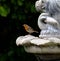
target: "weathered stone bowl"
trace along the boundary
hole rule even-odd
[[[39,61],[40,61],[40,59],[49,61],[50,60],[60,60],[60,39],[55,37],[45,38],[41,38],[30,35],[25,35],[27,36],[21,36],[17,38],[16,43],[18,45],[22,45],[24,48],[26,52],[35,54],[37,56],[38,60]]]

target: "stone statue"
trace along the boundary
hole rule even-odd
[[[38,18],[38,25],[41,30],[42,30],[39,36],[39,37],[43,36],[41,37],[45,36],[44,37],[46,36],[47,38],[47,34],[50,38],[51,36],[51,35],[55,37],[59,37],[60,33],[60,0],[38,0],[37,2],[36,0],[35,7],[37,11],[42,11],[43,13],[42,12]]]

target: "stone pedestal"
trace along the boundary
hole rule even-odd
[[[42,38],[41,40],[41,38],[30,35],[25,35],[27,36],[21,36],[17,38],[16,43],[18,45],[22,45],[27,53],[30,53],[35,54],[36,57],[38,61],[60,61],[60,39],[55,37],[56,38],[51,37],[53,38]]]

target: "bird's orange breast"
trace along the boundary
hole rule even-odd
[[[29,29],[27,25],[23,24],[25,25],[23,25],[26,31]]]

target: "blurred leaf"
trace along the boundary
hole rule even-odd
[[[6,7],[2,6],[0,6],[0,15],[6,17],[10,11],[10,9]]]
[[[23,5],[23,1],[19,0],[17,0],[18,5],[21,6]]]
[[[12,3],[16,5],[16,0],[11,0],[11,4]]]
[[[9,51],[8,54],[8,56],[13,56],[11,55],[15,52],[13,51]]]
[[[35,11],[35,6],[33,5],[31,5],[31,11],[32,13],[37,11]]]

